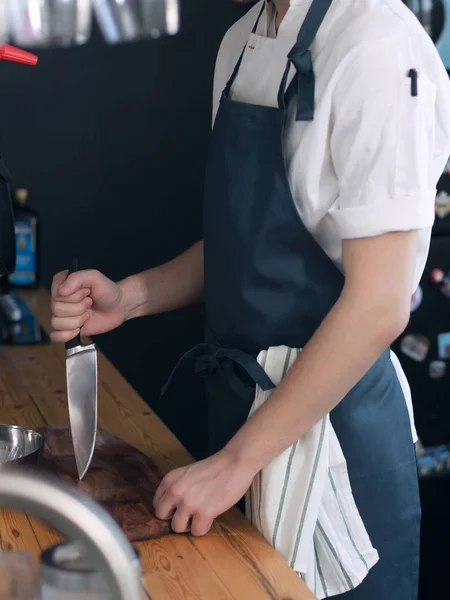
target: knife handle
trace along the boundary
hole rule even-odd
[[[81,338],[80,333],[71,340],[67,342],[66,341],[65,347],[66,351],[81,345]],[[78,261],[76,257],[75,256],[72,260],[71,268],[69,270],[69,276],[72,272],[73,273],[78,271]]]

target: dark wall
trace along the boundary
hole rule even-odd
[[[182,31],[177,37],[114,47],[107,46],[97,33],[85,47],[39,51],[40,60],[36,69],[0,62],[0,146],[17,185],[30,188],[30,202],[40,213],[42,221],[42,281],[48,287],[54,273],[67,267],[73,254],[78,255],[81,268],[97,268],[115,280],[168,260],[201,237],[201,208],[204,164],[211,121],[211,96],[213,69],[218,46],[225,31],[243,12],[243,8],[225,0],[182,0]],[[138,391],[196,455],[202,454],[205,429],[205,408],[199,383],[188,389],[180,377],[177,392],[169,395],[163,405],[158,398],[158,392],[179,354],[201,339],[203,324],[202,306],[177,313],[144,319],[96,339],[100,347]]]

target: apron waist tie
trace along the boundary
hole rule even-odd
[[[168,380],[161,390],[161,395],[164,395],[171,384],[176,373],[183,364],[188,360],[195,360],[195,373],[201,376],[209,376],[214,374],[220,370],[225,370],[232,362],[242,368],[254,384],[259,386],[264,392],[273,389],[275,385],[262,367],[253,355],[238,349],[232,348],[225,348],[212,344],[201,343],[196,346],[184,354],[180,359],[170,375]],[[245,384],[239,377],[233,369],[233,374],[235,378],[239,380],[240,385]],[[233,378],[230,382],[231,387],[236,388],[233,384]]]

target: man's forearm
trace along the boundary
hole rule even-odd
[[[378,310],[373,304],[343,298],[336,304],[290,370],[280,385],[266,402],[242,428],[230,442],[225,451],[230,451],[235,457],[237,462],[250,467],[256,472],[268,464],[294,443],[321,418],[332,410],[361,378],[401,331],[405,324],[404,319],[393,314],[391,306],[380,305]]]
[[[203,242],[199,242],[178,257],[163,265],[127,278],[118,283],[122,289],[122,301],[128,320],[137,317],[171,311],[194,304],[202,300],[204,289],[204,275]]]

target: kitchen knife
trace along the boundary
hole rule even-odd
[[[83,478],[87,471],[91,462],[95,447],[97,428],[97,350],[94,344],[82,345],[79,333],[75,338],[66,343],[66,366],[67,388],[70,423],[73,444],[79,479]],[[75,258],[70,273],[77,271],[77,262]]]

